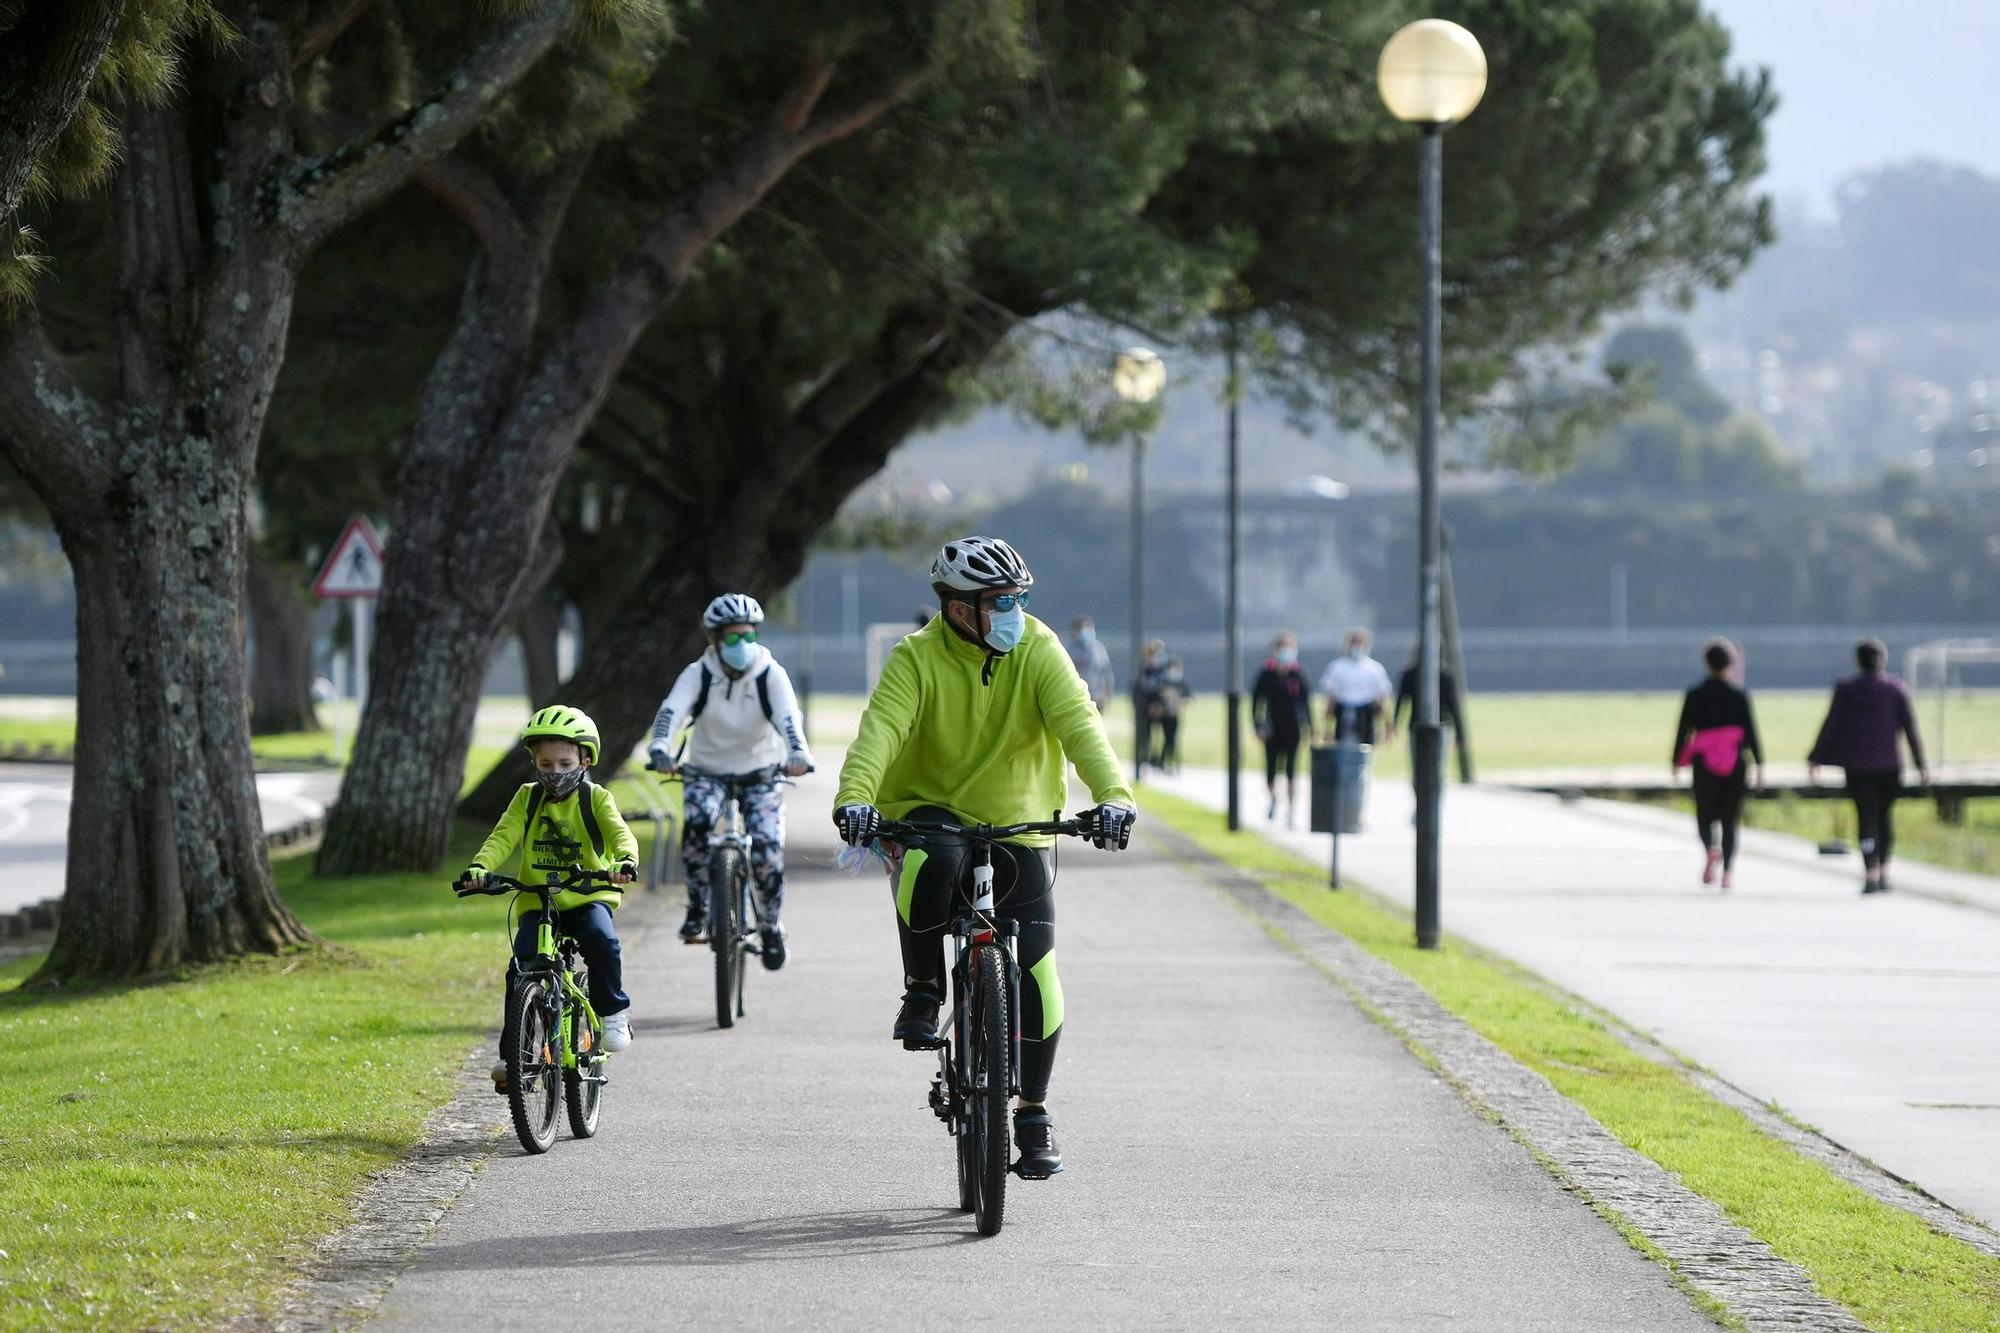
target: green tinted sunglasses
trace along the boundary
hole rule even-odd
[[[720,640],[723,645],[734,646],[741,643],[756,643],[759,634],[754,630],[723,634]]]

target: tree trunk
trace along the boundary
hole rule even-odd
[[[313,672],[312,649],[314,607],[288,566],[270,560],[253,550],[249,558],[248,597],[254,648],[251,657],[251,734],[267,735],[321,731],[312,695]]]
[[[527,694],[532,708],[540,708],[553,701],[560,682],[558,674],[558,638],[560,619],[558,608],[546,590],[529,597],[514,623],[514,630],[520,645],[525,669]]]
[[[954,375],[983,361],[1004,337],[1009,325],[991,320],[955,332],[877,385],[874,393],[852,400],[833,430],[813,447],[792,450],[789,465],[779,471],[774,459],[739,451],[741,480],[735,495],[685,511],[672,526],[676,541],[654,560],[620,613],[586,643],[576,671],[564,688],[564,701],[589,712],[598,725],[607,769],[632,751],[649,727],[663,691],[700,644],[699,613],[716,588],[733,587],[768,596],[788,585],[801,572],[812,541],[852,492],[878,472],[894,450],[949,398]],[[530,774],[525,754],[509,754],[493,767],[463,802],[463,812],[476,819],[496,818]]]
[[[379,724],[362,727],[314,868],[322,876],[436,870],[446,853],[481,689],[499,636],[498,621],[476,611],[434,600],[409,580],[386,584],[377,622],[383,631],[373,651],[368,712]],[[393,562],[398,538],[392,537],[390,558]]]
[[[130,443],[124,451],[130,479],[111,512],[87,529],[59,517],[59,531],[74,572],[78,613],[78,742],[63,910],[55,945],[34,982],[150,974],[251,951],[276,952],[311,939],[279,900],[271,879],[250,756],[239,615],[245,571],[241,524],[220,523],[177,462],[190,463],[240,503],[242,478],[213,452],[162,439]]]

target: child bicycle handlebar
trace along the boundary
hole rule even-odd
[[[547,896],[576,889],[593,882],[616,888],[610,870],[591,870],[578,865],[573,865],[559,877],[552,871],[549,882],[539,884],[524,882],[502,874],[489,873],[478,884],[462,879],[452,881],[453,891],[460,897],[479,895],[499,896],[511,893],[522,892]]]

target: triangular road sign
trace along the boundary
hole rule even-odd
[[[373,598],[379,595],[382,581],[383,559],[383,543],[365,515],[356,514],[349,521],[320,570],[312,586],[313,595],[322,598]]]

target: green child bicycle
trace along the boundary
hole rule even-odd
[[[535,885],[493,873],[478,881],[455,880],[453,887],[458,896],[528,894],[540,902],[535,957],[512,968],[503,1018],[502,1047],[508,1075],[507,1095],[516,1134],[525,1151],[533,1155],[547,1152],[556,1138],[559,1110],[566,1105],[571,1134],[577,1139],[591,1138],[597,1130],[603,1089],[608,1081],[602,1022],[587,998],[587,974],[579,959],[579,944],[558,930],[554,896],[594,883],[611,884],[611,872],[588,870],[576,864],[566,873],[551,871],[545,884]]]

